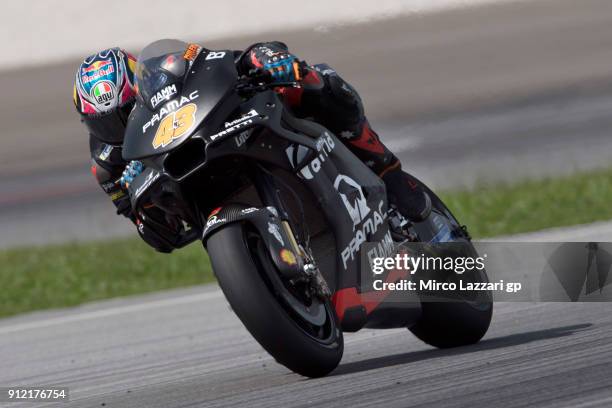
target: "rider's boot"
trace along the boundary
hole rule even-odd
[[[410,175],[401,170],[401,166],[398,160],[397,164],[388,169],[381,177],[385,183],[387,191],[389,203],[395,206],[400,213],[410,221],[415,223],[425,220],[431,212],[432,205],[430,196],[416,180]]]
[[[412,222],[421,222],[429,216],[432,204],[429,195],[417,181],[410,175],[402,171],[400,161],[381,141],[378,135],[371,127],[365,117],[358,127],[359,131],[354,133],[348,131],[351,135],[358,134],[348,138],[348,145],[352,152],[381,177],[386,186],[390,204],[394,205],[405,218]]]

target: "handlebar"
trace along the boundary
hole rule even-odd
[[[235,88],[238,93],[247,94],[259,92],[274,88],[283,87],[298,87],[302,86],[296,81],[278,82],[272,82],[271,77],[268,73],[262,70],[254,70],[247,75],[243,75],[239,77]]]

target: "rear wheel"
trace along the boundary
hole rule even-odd
[[[451,297],[443,301],[435,301],[424,298],[421,304],[422,308],[422,314],[419,320],[410,329],[413,334],[426,343],[439,348],[448,348],[462,346],[477,343],[486,333],[490,324],[493,310],[490,291],[471,292],[468,296],[462,296],[461,292],[453,293]],[[464,275],[461,279],[473,282],[488,282],[486,271],[481,273],[475,274],[468,279]],[[452,281],[456,277],[452,276],[447,281]]]
[[[477,343],[486,333],[491,322],[493,307],[491,291],[479,291],[467,296],[456,295],[452,300],[439,302],[423,300],[422,305],[422,315],[415,325],[409,328],[413,334],[426,343],[439,348],[449,348]],[[422,183],[421,183],[430,195],[433,207],[431,217],[415,226],[416,233],[421,242],[461,242],[465,244],[466,255],[477,256],[477,252],[467,237],[467,235],[451,212],[437,196]],[[488,282],[487,272],[483,271],[471,275],[470,282]],[[458,276],[450,276],[450,280]]]
[[[283,281],[277,272],[259,234],[247,224],[236,223],[227,226],[214,233],[206,242],[214,272],[221,288],[237,316],[261,346],[279,362],[295,372],[308,377],[319,377],[327,374],[337,367],[343,355],[343,337],[330,301],[307,296],[302,289]]]

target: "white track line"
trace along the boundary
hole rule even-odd
[[[197,294],[184,296],[129,305],[115,307],[99,310],[79,313],[66,316],[56,317],[11,325],[4,326],[0,326],[0,335],[18,332],[33,329],[45,328],[58,325],[114,316],[129,313],[165,307],[200,302],[220,298],[224,296],[220,290],[217,290],[201,294]]]

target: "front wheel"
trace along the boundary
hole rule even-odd
[[[234,311],[245,326],[262,347],[280,363],[296,373],[309,377],[318,377],[326,375],[337,367],[343,355],[343,337],[334,311],[329,300],[322,300],[305,296],[300,289],[281,279],[258,232],[247,224],[235,223],[218,230],[206,242],[213,269],[222,290]]]

